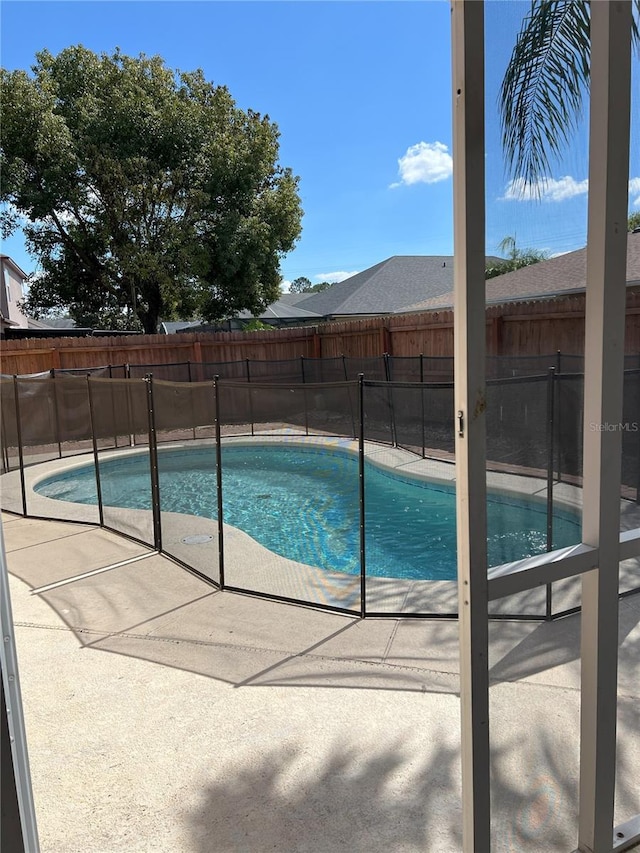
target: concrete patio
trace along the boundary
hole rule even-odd
[[[452,853],[461,849],[457,622],[447,620],[362,620],[215,590],[167,559],[125,539],[94,527],[3,515],[31,768],[42,851],[54,853],[230,853],[367,851]],[[579,616],[550,623],[492,622],[490,629],[493,850],[507,852],[572,851],[576,843],[579,712]],[[620,602],[617,824],[640,811],[640,595]]]

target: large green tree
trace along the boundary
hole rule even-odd
[[[504,76],[499,101],[507,166],[513,177],[523,179],[526,184],[534,188],[550,174],[550,162],[560,154],[574,131],[581,114],[584,94],[589,85],[590,55],[590,3],[586,0],[532,0],[530,10],[525,17]],[[636,47],[640,42],[638,20],[640,0],[634,0],[634,15],[633,36]]]
[[[75,45],[54,56],[46,51],[37,54],[32,73],[2,70],[2,125],[0,131],[2,225],[5,235],[22,226],[29,251],[37,258],[43,273],[32,281],[25,308],[35,316],[65,309],[79,324],[156,331],[159,319],[184,319],[196,315],[213,322],[247,309],[257,314],[279,294],[281,256],[292,249],[300,233],[302,214],[295,175],[279,164],[279,130],[269,117],[237,108],[227,88],[206,81],[201,71],[173,72],[160,57],[129,57],[119,52],[99,55]]]

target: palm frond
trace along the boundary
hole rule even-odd
[[[523,186],[535,193],[536,187],[541,188],[540,181],[550,173],[550,160],[562,153],[581,117],[584,93],[588,90],[590,63],[590,5],[588,0],[532,0],[530,12],[524,20],[503,79],[499,99],[503,146],[508,169],[513,177],[521,179]],[[635,17],[632,34],[637,45],[640,41],[637,16],[640,11],[640,0],[634,0]]]

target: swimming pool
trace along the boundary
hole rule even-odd
[[[291,444],[242,444],[222,447],[222,483],[224,522],[239,528],[274,553],[307,565],[350,574],[359,573],[360,534],[358,460],[354,454],[339,448]],[[415,478],[365,462],[365,540],[367,576],[450,581],[456,577],[455,487],[449,485]],[[158,455],[161,510],[217,519],[216,460],[213,446],[187,449],[162,449]],[[489,492],[487,506],[489,565],[497,565],[546,551],[546,502]],[[149,459],[147,453],[100,461],[102,499],[105,505],[136,509],[151,509]],[[34,486],[38,493],[50,498],[87,504],[98,503],[93,464],[45,478]],[[562,547],[580,542],[580,520],[568,510],[554,511],[554,548]]]

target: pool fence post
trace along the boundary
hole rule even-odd
[[[365,619],[366,611],[366,561],[365,544],[366,540],[365,521],[365,467],[364,462],[365,458],[364,451],[364,374],[360,373],[358,377],[359,405],[359,449],[358,453],[359,465],[359,539],[360,561],[360,617]]]
[[[187,370],[189,389],[189,399],[192,424],[192,436],[195,441],[197,437],[196,430],[196,413],[194,403],[194,393],[191,387],[192,381],[193,383],[191,368],[191,361],[187,359]]]
[[[553,499],[554,477],[554,462],[555,396],[555,379],[556,367],[549,367],[547,378],[547,428],[546,432],[547,444],[546,524],[546,552],[553,550]],[[550,620],[552,616],[552,583],[547,583],[546,588],[546,600],[545,619]]]
[[[250,388],[248,388],[249,412],[250,421],[251,435],[254,436],[254,422],[253,407],[252,392]],[[250,361],[248,357],[245,360],[246,371],[247,379],[247,383],[250,384],[251,382]],[[216,381],[220,377],[216,376]]]
[[[14,374],[13,378],[14,382],[14,391],[16,418],[16,423],[19,463],[23,516],[27,516],[26,488],[25,484],[24,459],[19,399],[18,376]]]
[[[10,464],[8,443],[6,422],[4,410],[4,406],[0,399],[0,442],[2,446],[2,456],[3,472],[6,473],[10,471]]]
[[[114,447],[118,448],[117,431],[117,424],[115,404],[113,391],[113,387],[110,383],[111,397],[111,402],[112,416],[114,431]],[[109,379],[112,380],[113,376],[112,365],[108,364],[107,366]]]
[[[92,440],[96,485],[96,492],[97,496],[100,526],[104,528],[104,518],[103,505],[99,467],[99,458],[96,431],[94,403],[91,387],[91,381],[90,374],[87,374],[87,389],[89,409],[90,425]]]
[[[303,389],[304,412],[305,430],[305,435],[308,436],[309,434],[308,416],[307,393],[306,389]],[[301,378],[303,386],[306,383],[304,365],[304,356],[302,355],[300,356]]]
[[[356,427],[356,421],[353,408],[353,402],[349,387],[348,395],[352,426],[352,432],[354,440],[356,440],[358,433]],[[349,383],[346,362],[346,358],[344,354],[342,354],[343,372],[345,383]]]
[[[425,402],[424,397],[425,391],[424,387],[421,387],[420,393],[421,397],[421,424],[422,458],[424,459],[426,455],[425,420]],[[421,386],[423,386],[424,382],[423,354],[420,352],[419,361],[419,379]]]
[[[557,447],[557,480],[559,484],[561,481],[561,450],[562,442],[558,440]],[[555,366],[556,370],[556,378],[559,379],[561,374],[561,361],[562,355],[560,350],[558,349],[556,353],[556,362]],[[557,427],[556,432],[559,437],[561,433],[561,414],[562,410],[560,405],[555,415],[557,423]],[[558,391],[562,387],[558,384]],[[559,398],[561,401],[561,396],[559,393]]]
[[[637,467],[636,474],[636,503],[640,503],[640,423],[635,423],[637,439],[636,446],[637,444],[637,456],[636,463]],[[637,372],[638,381],[638,387],[637,391],[639,404],[640,404],[640,371]],[[640,407],[640,405],[636,408],[636,412]]]
[[[389,354],[385,352],[382,357],[384,366],[385,378],[387,382],[391,382],[391,372],[390,367]]]
[[[126,396],[127,402],[127,412],[130,431],[130,446],[135,447],[135,429],[132,423],[132,411],[130,395],[130,388],[131,372],[129,363],[124,365],[125,377],[127,381],[127,392]]]
[[[147,406],[149,430],[149,451],[152,509],[154,533],[154,547],[156,551],[162,552],[160,495],[157,448],[157,441],[153,392],[153,377],[150,373],[145,375],[145,380],[147,387]]]
[[[216,482],[218,525],[219,570],[219,585],[221,590],[224,589],[224,544],[223,519],[222,465],[221,440],[220,404],[219,397],[219,375],[215,375],[214,380],[215,410],[215,431],[216,453]]]
[[[397,436],[395,420],[395,413],[393,401],[393,388],[391,384],[391,377],[390,372],[389,357],[388,353],[383,353],[383,360],[385,372],[385,377],[387,385],[387,397],[389,412],[390,429],[392,446],[397,447]]]
[[[55,438],[58,448],[58,458],[62,458],[62,454],[60,437],[59,416],[57,389],[55,377],[55,369],[51,367],[50,376],[52,382],[53,392],[54,414],[55,434]]]

